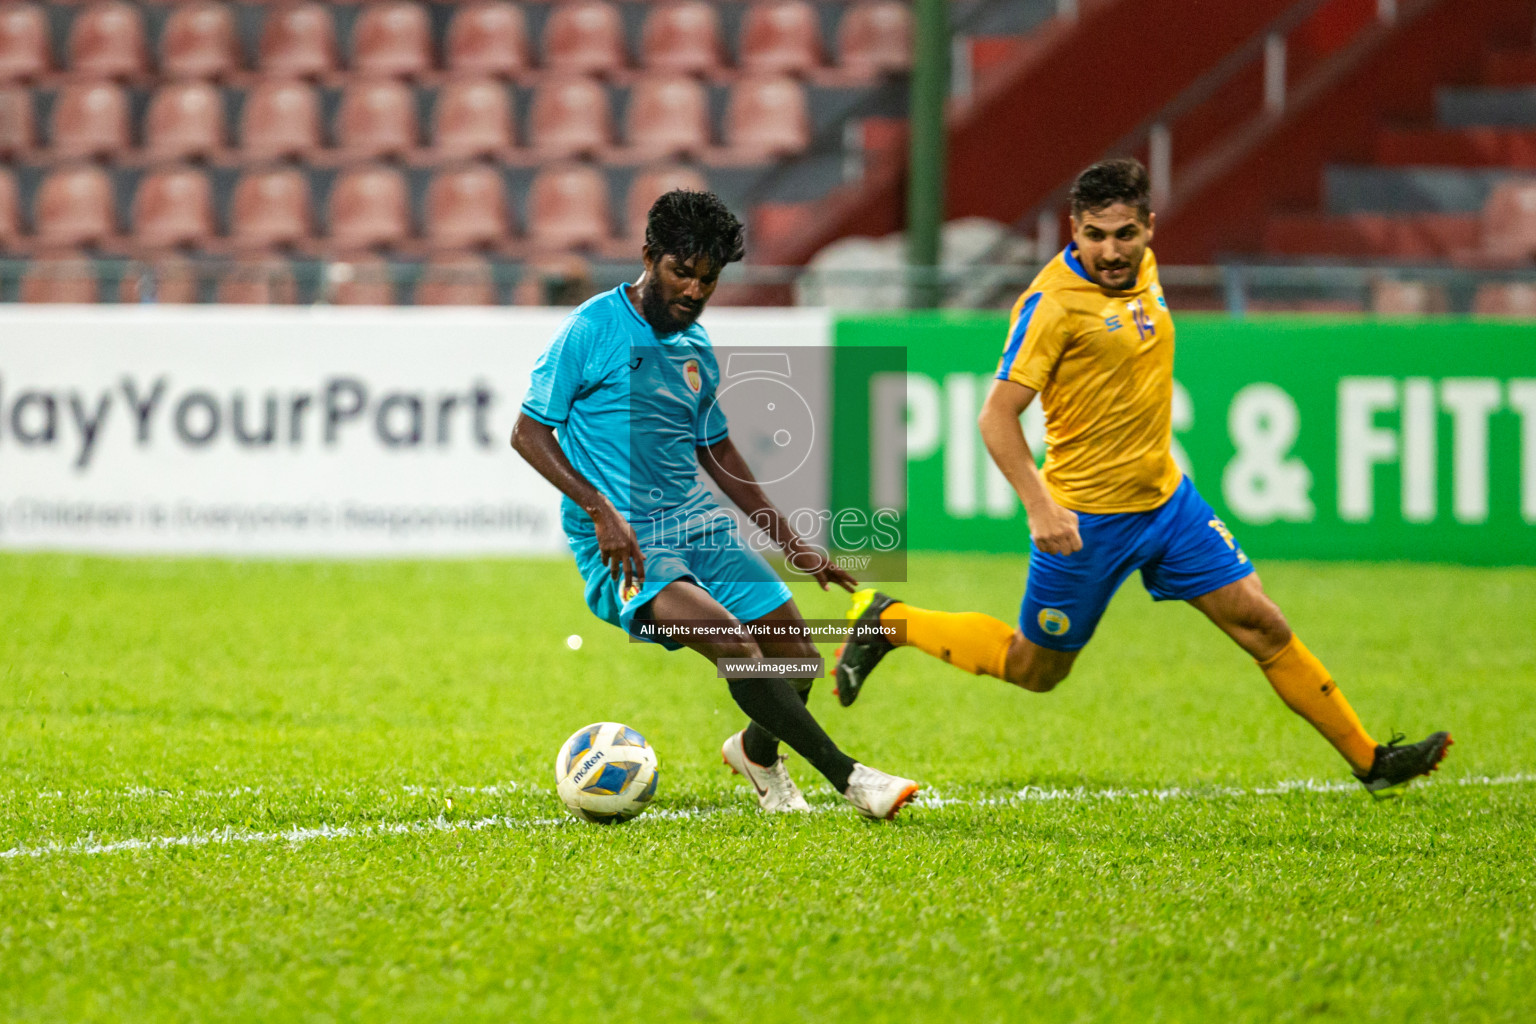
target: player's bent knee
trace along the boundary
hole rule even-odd
[[[1007,681],[1032,692],[1043,693],[1050,692],[1070,674],[1074,658],[1072,654],[1052,651],[1039,647],[1020,635],[1016,635],[1006,662]]]

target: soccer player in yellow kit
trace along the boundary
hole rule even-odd
[[[849,706],[892,645],[874,627],[905,620],[905,643],[972,673],[990,675],[1036,692],[1047,692],[1066,678],[1119,585],[1136,569],[1154,599],[1189,601],[1253,657],[1283,701],[1318,730],[1343,756],[1367,790],[1379,796],[1435,769],[1453,740],[1443,731],[1416,744],[1372,740],[1328,672],[1290,628],[1233,536],[1170,455],[1174,330],[1150,247],[1155,224],[1146,169],[1132,158],[1097,163],[1080,174],[1071,189],[1072,239],[1019,298],[996,377],[979,418],[980,431],[993,460],[1017,492],[1027,513],[1031,542],[1029,572],[1017,629],[986,614],[924,610],[874,590],[856,592],[849,616],[856,626],[835,667],[839,700]],[[1047,458],[1038,470],[1020,426],[1020,416],[1038,394],[1046,415]]]

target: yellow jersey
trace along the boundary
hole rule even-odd
[[[1171,454],[1171,413],[1175,335],[1153,254],[1146,249],[1134,286],[1124,291],[1105,289],[1089,278],[1071,245],[1045,266],[1014,305],[1008,339],[996,376],[1038,391],[1045,415],[1047,455],[1042,477],[1056,502],[1080,513],[1138,512],[1158,508],[1171,497],[1183,476]]]

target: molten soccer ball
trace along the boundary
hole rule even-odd
[[[557,754],[555,769],[558,793],[568,810],[577,817],[600,823],[619,823],[639,815],[647,808],[657,789],[658,769],[655,752],[640,733],[620,723],[602,722],[583,727],[566,740]]]

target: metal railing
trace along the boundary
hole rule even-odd
[[[160,263],[118,259],[0,260],[0,301],[7,304],[68,302],[127,305],[236,304],[317,305],[494,305],[573,306],[593,294],[640,276],[640,263],[577,260],[543,267],[476,259],[434,264],[406,261],[359,263],[275,259],[246,261],[186,257]],[[1160,279],[1175,310],[1223,311],[1235,317],[1266,311],[1420,314],[1491,312],[1536,317],[1536,264],[1496,270],[1409,264],[1250,263],[1230,262],[1215,266],[1161,266]],[[1006,309],[1040,270],[1038,261],[909,269],[894,255],[890,266],[827,267],[771,267],[738,264],[726,269],[715,305],[806,305],[848,310],[900,310],[916,287],[938,295],[940,307],[954,309]]]

